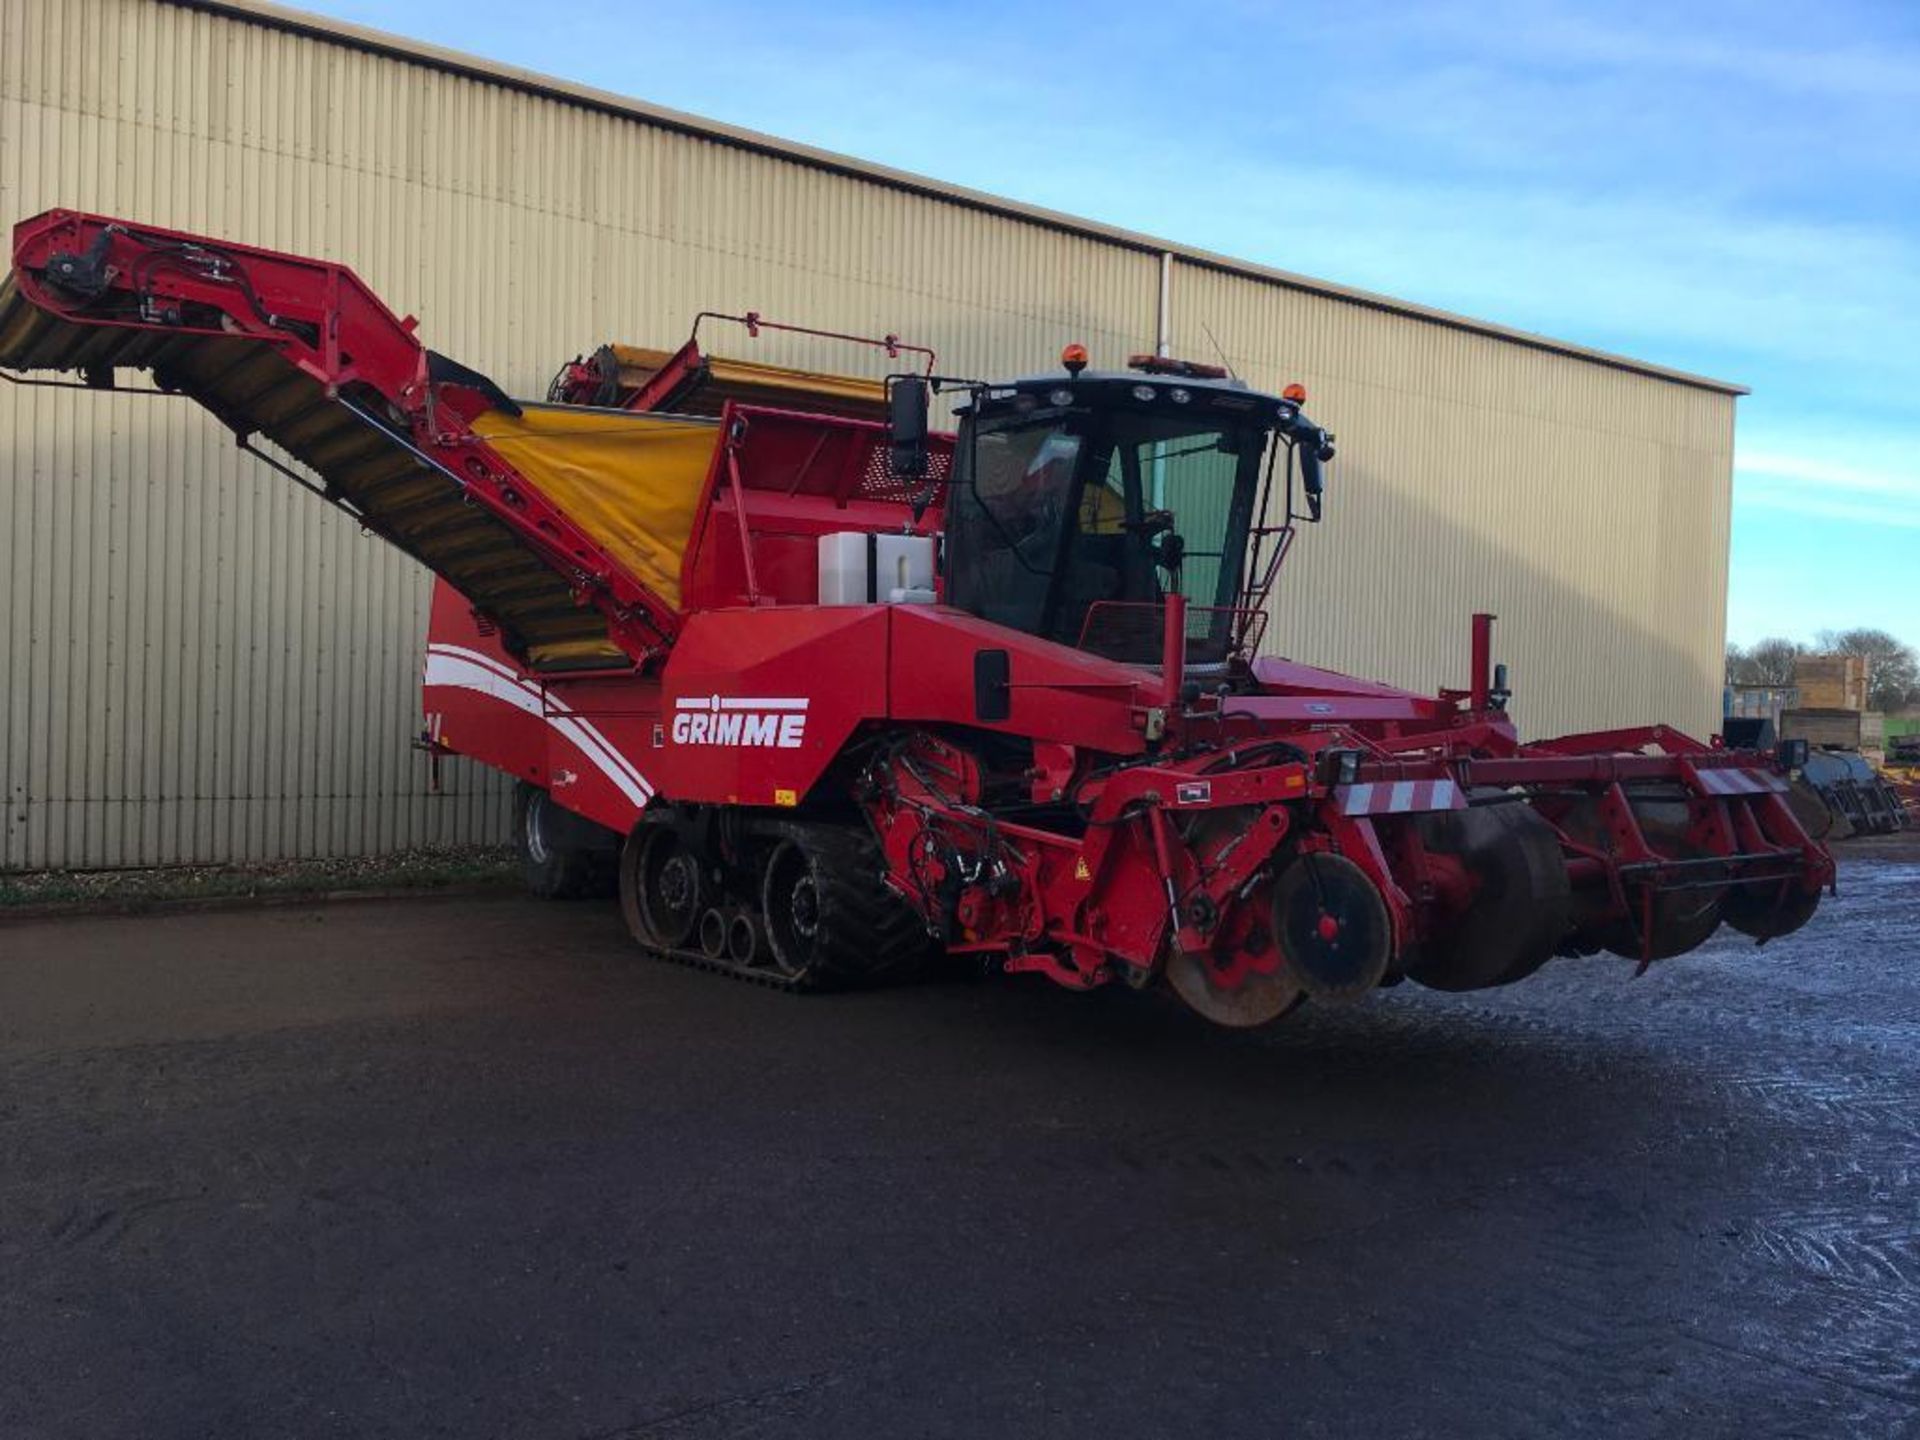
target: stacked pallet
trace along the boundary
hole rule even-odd
[[[1811,710],[1841,710],[1864,711],[1867,707],[1870,678],[1870,662],[1866,657],[1853,655],[1802,656],[1794,665],[1794,683],[1799,692],[1799,706]]]

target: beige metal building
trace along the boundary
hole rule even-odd
[[[925,339],[957,373],[1030,372],[1079,338],[1107,365],[1166,336],[1176,353],[1207,355],[1203,324],[1253,383],[1306,382],[1316,417],[1341,434],[1326,526],[1306,534],[1281,585],[1268,645],[1293,656],[1423,688],[1465,681],[1468,612],[1495,610],[1529,733],[1660,718],[1706,732],[1718,716],[1736,388],[1104,227],[270,6],[127,0],[0,0],[0,222],[68,205],[349,261],[395,309],[417,313],[432,343],[523,393],[540,393],[556,364],[605,339],[673,344],[700,308],[749,309],[820,326]],[[212,418],[185,403],[0,385],[0,868],[126,865],[361,852],[504,836],[504,786],[456,764],[446,794],[429,795],[424,761],[410,750],[427,575],[242,454]],[[757,358],[822,362],[766,339]]]

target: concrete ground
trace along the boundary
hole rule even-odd
[[[1038,981],[964,982],[803,1001],[637,958],[609,905],[546,905],[510,896],[0,926],[0,1436],[527,1436],[566,1440],[714,1436],[1895,1436],[1920,1431],[1920,857],[1883,846],[1847,860],[1842,895],[1801,935],[1757,951],[1730,936],[1637,982],[1619,961],[1563,962],[1510,991],[1451,997],[1406,987],[1249,1036],[1217,1032],[1142,996],[1070,996]]]

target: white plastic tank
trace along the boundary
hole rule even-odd
[[[934,542],[931,537],[857,532],[838,532],[818,537],[819,603],[826,605],[889,603],[931,603],[934,599]]]

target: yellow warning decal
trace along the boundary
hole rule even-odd
[[[1091,881],[1091,871],[1085,858],[1081,857],[1076,860],[1074,872],[1074,878],[1079,881]]]
[[[797,807],[798,800],[796,791],[792,789],[776,788],[774,792],[774,802],[775,806],[790,807]]]

